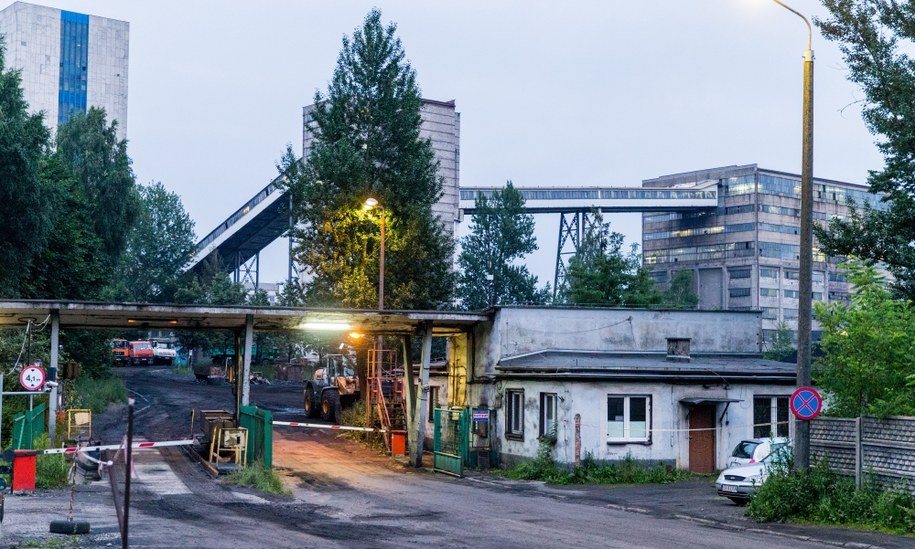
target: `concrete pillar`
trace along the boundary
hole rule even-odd
[[[423,444],[425,435],[425,426],[427,421],[429,385],[429,370],[431,358],[432,328],[432,323],[427,321],[424,326],[423,340],[421,357],[420,376],[420,388],[417,406],[417,411],[416,430],[417,440],[414,450],[413,466],[417,467],[422,467]]]
[[[56,446],[56,424],[58,393],[58,377],[56,373],[59,372],[59,337],[60,323],[58,311],[52,311],[51,316],[50,360],[49,371],[55,374],[48,379],[52,382],[49,398],[48,413],[48,430],[49,440],[52,447]]]
[[[253,314],[246,314],[245,337],[245,342],[244,346],[242,378],[241,382],[242,392],[241,404],[244,406],[249,406],[250,388],[250,369],[252,356],[253,340]]]

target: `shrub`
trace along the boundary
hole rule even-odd
[[[660,463],[654,466],[647,466],[637,461],[629,453],[622,462],[607,464],[598,464],[590,453],[586,454],[581,466],[569,469],[557,465],[552,457],[552,445],[541,440],[537,459],[520,464],[506,472],[507,477],[522,480],[540,480],[555,484],[651,484],[668,483],[689,478],[691,473],[666,466]]]
[[[915,499],[901,487],[889,490],[880,490],[872,477],[868,478],[861,489],[856,489],[853,479],[841,476],[829,469],[824,460],[805,471],[794,471],[788,468],[773,471],[751,501],[747,509],[747,515],[761,522],[799,520],[828,524],[865,526],[897,533],[915,534]]]
[[[69,477],[71,466],[68,462],[63,454],[42,454],[37,456],[36,467],[36,488],[59,488],[65,486],[69,483]],[[36,450],[44,450],[50,447],[48,434],[46,432],[36,439],[34,445]]]
[[[67,406],[71,408],[87,408],[92,410],[94,414],[100,413],[107,409],[109,403],[126,403],[128,394],[126,387],[122,379],[113,376],[100,378],[81,377],[75,380],[69,388]]]
[[[291,491],[285,488],[281,478],[271,469],[266,468],[262,460],[258,460],[252,464],[233,472],[225,478],[225,482],[232,484],[254,487],[263,492],[282,495],[291,495]]]

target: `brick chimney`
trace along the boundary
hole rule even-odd
[[[667,351],[666,360],[673,362],[690,362],[690,338],[667,338]]]

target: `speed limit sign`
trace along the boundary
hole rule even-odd
[[[23,369],[20,375],[20,383],[23,388],[28,391],[39,391],[43,386],[46,379],[44,370],[40,367],[38,365],[32,364]]]

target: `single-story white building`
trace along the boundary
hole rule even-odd
[[[675,311],[526,307],[498,307],[492,311],[492,322],[478,324],[465,338],[453,338],[447,370],[431,371],[430,392],[432,406],[461,406],[491,410],[487,437],[474,437],[473,444],[491,447],[493,457],[504,463],[535,458],[542,439],[553,439],[553,456],[559,463],[572,464],[587,457],[603,462],[627,458],[669,464],[696,472],[711,472],[724,467],[729,454],[740,440],[757,436],[793,434],[787,399],[795,387],[796,365],[762,359],[761,313],[752,311]]]

